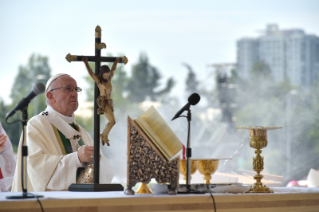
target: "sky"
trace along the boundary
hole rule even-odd
[[[1,63],[0,74],[0,97],[7,103],[12,102],[9,97],[11,88],[18,71],[19,66],[25,66],[32,53],[39,54],[49,57],[49,63],[53,74],[64,72],[68,73],[78,81],[78,86],[85,88],[83,77],[87,74],[83,62],[67,62],[64,57],[69,53],[76,55],[94,55],[94,38],[95,28],[98,24],[102,29],[102,42],[106,43],[107,48],[102,50],[101,56],[111,53],[115,56],[125,56],[130,60],[125,68],[130,75],[132,65],[136,64],[141,53],[146,53],[150,63],[162,73],[163,81],[170,77],[174,78],[177,83],[173,90],[174,96],[183,96],[184,86],[188,70],[181,63],[187,63],[193,68],[199,80],[206,80],[206,84],[213,83],[213,78],[206,77],[214,71],[209,65],[220,63],[236,63],[236,41],[244,37],[256,37],[264,30],[267,24],[278,24],[280,29],[303,29],[308,34],[314,34],[319,36],[319,1],[313,0],[241,0],[237,1],[227,0],[169,1],[165,0],[155,1],[139,0],[135,1],[67,0],[42,1],[38,0],[0,0],[0,59]],[[84,94],[80,96],[80,101],[84,101]]]

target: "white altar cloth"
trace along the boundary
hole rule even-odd
[[[159,198],[164,197],[185,196],[185,194],[170,195],[166,194],[141,194],[129,195],[123,194],[125,193],[121,191],[113,192],[82,192],[60,191],[48,191],[46,192],[30,192],[33,194],[38,195],[42,195],[45,197],[40,198],[40,200],[45,199],[97,199],[127,198],[131,198],[150,197]],[[319,193],[319,187],[270,187],[275,192],[267,194],[270,195],[281,194],[288,193]],[[22,195],[22,192],[0,192],[0,201],[7,201],[6,196]],[[234,195],[258,195],[260,194],[242,193],[233,194],[231,193],[213,193],[214,196],[225,195],[233,196]],[[211,194],[207,193],[205,194],[189,194],[196,196],[208,196]],[[264,196],[265,194],[260,193]]]

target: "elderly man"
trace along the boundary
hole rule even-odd
[[[70,184],[76,182],[77,173],[77,169],[92,161],[94,152],[92,139],[86,130],[75,123],[74,113],[78,107],[78,94],[82,89],[78,87],[76,82],[73,78],[66,74],[57,74],[49,79],[46,85],[46,90],[47,106],[46,110],[30,119],[27,125],[27,139],[28,153],[27,164],[28,180],[27,187],[28,191],[39,191],[62,190],[67,190]],[[105,157],[101,153],[100,162],[100,183],[107,183],[111,182],[114,175],[112,167]],[[21,152],[18,152],[18,163],[16,169],[12,191],[22,191],[21,184],[21,163],[20,165]],[[22,142],[20,141],[19,147]]]

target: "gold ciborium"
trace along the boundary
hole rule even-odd
[[[183,180],[185,180],[185,185],[186,183],[187,167],[187,160],[185,159],[180,159],[180,172],[183,176]],[[191,159],[191,168],[190,172],[192,176],[196,171],[197,171],[198,167],[199,160],[197,160]]]
[[[258,173],[253,177],[256,181],[256,183],[245,193],[273,193],[273,191],[271,190],[266,186],[261,183],[261,179],[264,177],[260,173],[264,168],[264,163],[263,158],[260,154],[262,153],[261,149],[266,147],[268,142],[267,139],[267,130],[273,130],[283,128],[281,127],[236,127],[236,129],[249,129],[250,137],[249,143],[251,147],[255,149],[256,157],[253,158],[253,169]]]
[[[200,159],[199,162],[198,169],[201,174],[204,175],[204,179],[206,184],[210,184],[210,181],[212,177],[211,175],[215,173],[218,167],[219,161],[218,159]]]

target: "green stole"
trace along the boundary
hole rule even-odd
[[[59,145],[63,154],[64,155],[72,153],[72,147],[69,139],[66,138],[64,134],[63,134],[53,125],[52,125],[56,136],[59,143]],[[70,124],[71,127],[76,130],[79,131],[79,126],[73,123],[74,124]],[[84,143],[81,138],[80,138],[79,142],[78,142],[80,146],[84,145]],[[76,174],[77,178],[83,169],[80,169],[80,167],[77,171],[77,176]]]

